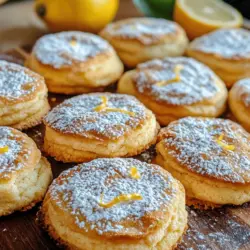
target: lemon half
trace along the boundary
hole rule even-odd
[[[219,0],[177,0],[175,5],[174,14],[174,20],[182,26],[186,31],[190,39],[197,37],[212,31],[219,28],[234,27],[238,27],[242,26],[243,22],[243,18],[241,14],[234,8],[228,4]]]

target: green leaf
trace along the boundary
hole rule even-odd
[[[168,19],[172,19],[175,0],[133,0],[138,9],[147,16],[158,17],[160,17]]]

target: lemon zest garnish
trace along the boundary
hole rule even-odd
[[[2,154],[8,152],[9,148],[8,146],[3,146],[5,147],[0,147],[0,154]]]
[[[175,78],[171,79],[165,81],[165,80],[157,82],[156,85],[161,87],[167,85],[171,83],[173,83],[179,81]]]
[[[177,64],[174,69],[175,77],[171,79],[165,81],[165,80],[157,82],[156,85],[159,86],[164,86],[171,83],[175,82],[179,82],[181,79],[180,73],[183,68],[183,65]]]
[[[105,96],[101,96],[102,103],[95,108],[95,111],[101,111],[107,108],[107,97]]]
[[[105,208],[109,208],[119,203],[124,202],[136,200],[142,200],[142,196],[141,195],[136,193],[131,193],[133,194],[123,194],[116,197],[114,199],[107,203],[104,203],[102,202],[103,198],[103,193],[101,196],[101,201],[99,203],[100,206]]]
[[[224,137],[224,136],[225,135],[221,134],[218,139],[218,141],[222,141]]]
[[[222,141],[224,137],[224,136],[222,133],[216,141],[218,144],[218,145],[227,150],[234,151],[235,150],[235,146],[233,145],[229,145],[225,143]]]
[[[134,179],[140,179],[140,174],[137,169],[136,167],[131,167],[130,170],[130,176]]]
[[[107,107],[107,103],[108,101],[106,96],[101,96],[102,102],[101,104],[96,107],[95,108],[94,110],[98,112],[104,111],[109,112],[119,112],[127,114],[131,116],[135,116],[135,114],[136,113],[125,110],[117,108],[111,108]]]
[[[72,39],[70,42],[71,47],[72,46],[76,46],[77,42],[77,41]]]
[[[117,108],[106,108],[105,111],[110,112],[120,112],[126,114],[128,114],[130,116],[135,116],[135,113],[130,111],[124,110]]]

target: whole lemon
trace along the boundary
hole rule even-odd
[[[44,20],[50,30],[54,31],[73,30],[79,30],[93,32],[98,32],[111,21],[112,21],[116,14],[119,4],[119,0],[36,0],[35,5],[35,10],[38,16]]]

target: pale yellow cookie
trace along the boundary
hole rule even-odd
[[[108,25],[101,31],[100,35],[111,43],[124,63],[125,64],[130,67],[134,67],[138,64],[152,59],[159,58],[181,56],[184,54],[188,44],[188,39],[185,32],[177,23],[163,19],[144,17],[142,18],[131,18],[114,22]]]
[[[157,119],[161,125],[166,125],[173,121],[183,117],[190,116],[219,117],[226,109],[226,104],[228,93],[224,82],[217,76],[206,66],[191,58],[181,57],[177,57],[175,58],[168,58],[161,60],[157,59],[138,65],[136,69],[127,72],[123,75],[118,84],[118,92],[133,95],[139,99],[146,106],[153,111]]]
[[[150,250],[154,249],[163,250],[169,250],[173,249],[181,238],[187,226],[187,213],[185,209],[185,191],[182,185],[169,174],[168,172],[156,165],[149,164],[133,159],[125,159],[117,158],[115,159],[97,159],[87,163],[79,165],[69,170],[65,171],[52,183],[43,203],[39,216],[41,222],[52,238],[61,244],[71,249],[112,250]]]
[[[241,80],[235,84],[229,93],[229,105],[231,110],[233,114],[236,118],[249,133],[250,131],[250,78],[246,78],[246,79]]]
[[[46,159],[42,157],[34,141],[25,134],[24,134],[19,131],[9,127],[0,126],[0,201],[0,216],[7,215],[19,210],[26,210],[31,208],[38,202],[42,200],[52,179],[52,173],[50,165]]]
[[[239,80],[250,76],[250,31],[242,29],[220,29],[193,40],[187,50],[187,55],[196,59],[200,61],[210,67],[226,84],[228,88],[232,87],[235,82]]]
[[[239,125],[229,120],[206,118],[197,118],[187,117],[171,123],[168,127],[164,128],[160,133],[158,138],[156,163],[160,165],[167,170],[185,186],[187,198],[187,203],[203,208],[216,207],[228,204],[239,205],[250,201],[250,135]]]
[[[103,39],[93,34],[81,32],[72,31],[70,32],[64,32],[46,35],[39,39],[35,45],[30,56],[26,61],[26,65],[34,71],[39,73],[45,77],[46,83],[50,92],[66,94],[78,94],[99,91],[118,80],[123,72],[123,65],[111,45]]]
[[[44,121],[46,126],[45,140],[44,148],[47,153],[60,161],[67,162],[83,162],[102,157],[110,157],[133,156],[139,154],[156,142],[156,138],[159,130],[159,126],[153,113],[149,110],[134,97],[126,95],[106,93],[94,93],[82,95],[66,100],[55,108],[45,117]]]
[[[49,111],[50,107],[47,98],[48,91],[44,81],[44,78],[28,69],[25,68],[19,65],[0,60],[0,126],[10,126],[21,130],[29,128],[37,125],[41,123],[43,116]]]

